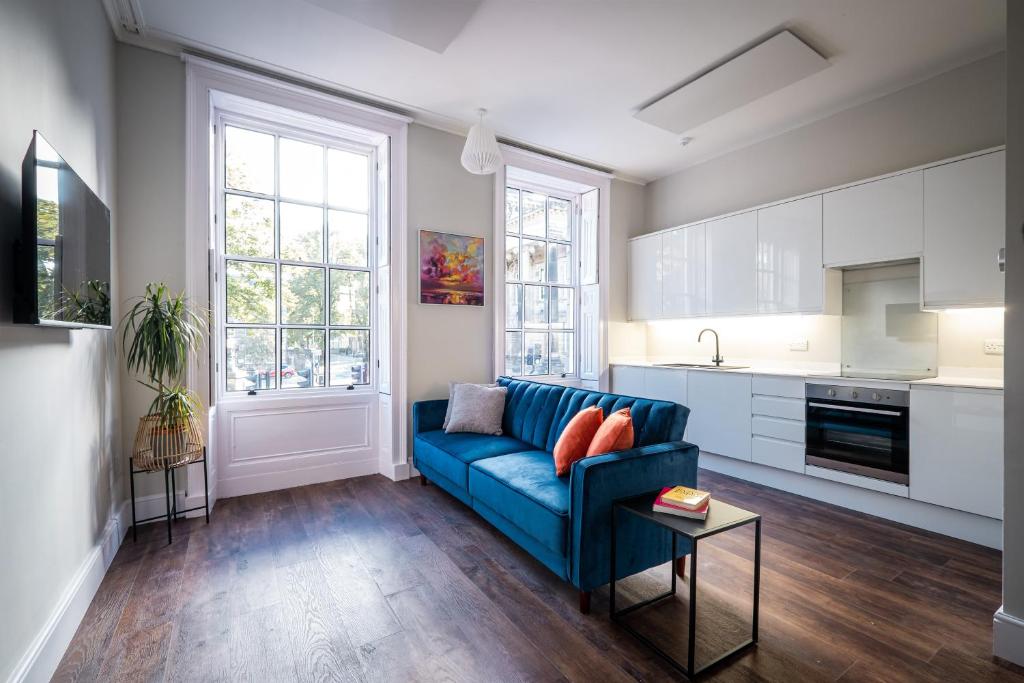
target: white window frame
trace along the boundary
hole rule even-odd
[[[337,395],[341,391],[349,395],[378,392],[378,336],[376,271],[380,228],[378,210],[377,146],[343,137],[345,129],[325,122],[310,122],[317,130],[311,130],[260,115],[260,108],[235,100],[228,109],[214,106],[214,166],[215,190],[214,205],[214,295],[216,299],[213,334],[215,339],[214,378],[218,402],[242,399],[250,403],[256,398],[284,398],[295,394],[308,398]],[[328,243],[324,241],[324,262],[298,262],[277,257],[268,259],[225,254],[226,218],[225,194],[254,195],[225,187],[225,130],[229,126],[274,135],[276,139],[285,138],[368,155],[369,173],[367,267],[344,267],[344,269],[369,273],[369,326],[369,336],[368,383],[333,387],[329,385],[330,330],[345,327],[330,325],[330,273],[332,269],[326,258]],[[249,396],[245,391],[227,391],[226,332],[230,327],[274,330],[276,335],[274,368],[278,368],[278,386],[272,389],[258,389],[256,396]],[[274,263],[277,270],[275,312],[276,324],[228,323],[227,318],[227,292],[226,265],[228,260],[257,263]],[[281,388],[280,373],[284,350],[282,331],[287,329],[321,329],[325,331],[324,354],[325,386],[316,388]],[[282,280],[279,269],[283,265],[323,268],[325,276],[323,295],[324,321],[321,325],[285,324],[281,319]],[[275,243],[279,249],[280,222],[279,203],[293,201],[280,195],[280,144],[275,144]],[[324,235],[327,228],[325,215]],[[326,197],[322,205],[328,206]]]
[[[492,236],[492,274],[490,278],[494,302],[492,375],[504,375],[505,302],[505,192],[510,174],[515,180],[512,185],[532,174],[542,174],[541,185],[559,187],[573,193],[583,194],[590,190],[598,190],[597,261],[599,302],[599,319],[597,327],[598,357],[596,379],[581,379],[582,327],[580,301],[579,269],[575,267],[577,292],[575,353],[576,360],[574,377],[562,378],[550,375],[522,376],[523,378],[555,384],[563,384],[607,390],[610,385],[608,366],[608,342],[610,249],[610,198],[612,174],[502,143],[500,147],[504,163],[495,174],[494,189],[494,212]]]

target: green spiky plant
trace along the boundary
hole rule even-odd
[[[137,298],[121,320],[122,344],[128,370],[146,378],[138,382],[158,393],[148,409],[149,416],[159,416],[161,428],[179,427],[200,409],[199,399],[184,385],[184,377],[188,361],[201,347],[208,328],[207,316],[187,303],[183,293],[173,294],[164,283],[151,283],[146,286],[145,294]]]

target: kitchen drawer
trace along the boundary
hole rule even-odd
[[[752,439],[752,462],[800,473],[804,473],[805,459],[805,449],[804,444],[755,435]]]
[[[752,377],[752,394],[761,395],[805,399],[805,383],[803,377],[760,376],[756,375]]]
[[[752,417],[752,434],[795,442],[802,445],[805,441],[805,423],[801,421],[790,420],[756,415]]]
[[[805,422],[806,403],[803,399],[758,395],[752,397],[752,414]]]

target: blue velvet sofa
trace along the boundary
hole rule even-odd
[[[501,436],[466,433],[446,434],[442,427],[448,400],[421,401],[413,404],[414,462],[424,484],[428,479],[468,505],[561,578],[580,589],[580,609],[588,612],[590,591],[609,582],[611,505],[615,500],[654,491],[665,485],[695,485],[699,448],[682,440],[690,409],[678,404],[500,377],[497,383],[508,388]],[[582,408],[598,404],[606,415],[629,406],[636,437],[632,449],[577,460],[568,476],[556,477],[552,451],[567,422]],[[621,517],[619,523],[617,577],[623,577],[669,561],[671,552],[669,533],[634,518]],[[688,540],[678,539],[677,559],[690,553]]]

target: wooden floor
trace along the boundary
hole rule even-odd
[[[676,679],[673,670],[607,618],[607,589],[595,591],[592,616],[578,614],[577,593],[440,488],[374,476],[219,501],[208,528],[198,520],[179,522],[174,545],[166,546],[162,525],[146,527],[137,544],[125,540],[56,674],[55,680],[104,681],[443,681],[655,681]],[[1000,603],[1000,554],[989,550],[703,471],[700,483],[719,498],[763,513],[764,529],[760,645],[708,677],[725,681],[1024,681],[1020,671],[997,666],[990,657],[992,615]],[[698,664],[748,629],[752,544],[751,530],[736,530],[702,542],[698,612]],[[679,645],[673,651],[685,656],[686,590],[681,582],[678,597],[632,616],[632,624]],[[665,589],[668,564],[628,580],[622,593],[635,600]]]

